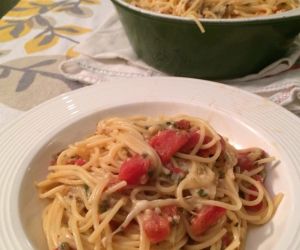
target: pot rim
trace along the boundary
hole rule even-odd
[[[197,19],[202,23],[209,23],[213,24],[224,23],[230,23],[234,24],[241,23],[255,23],[260,22],[279,21],[297,17],[300,18],[300,6],[298,8],[284,12],[276,14],[265,16],[261,16],[245,18],[241,18],[221,19],[222,18],[214,19],[209,19],[203,18]],[[169,21],[186,22],[191,22],[195,23],[194,19],[187,17],[183,17],[159,13],[143,9],[132,5],[123,0],[110,0],[114,3],[120,5],[125,8],[134,12],[137,14],[140,14],[155,17],[153,18],[165,19]]]

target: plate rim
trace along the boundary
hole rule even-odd
[[[121,79],[117,79],[107,82],[82,88],[62,94],[47,101],[26,112],[16,119],[8,124],[0,130],[0,146],[4,139],[3,134],[12,133],[14,129],[18,130],[18,126],[27,119],[39,112],[47,112],[48,107],[57,102],[61,102],[64,98],[66,99],[89,93],[93,93],[94,90],[102,90],[108,86],[121,86],[121,84],[140,84],[142,81],[144,85],[152,81],[160,82],[160,83],[168,85],[173,84],[178,85],[185,81],[192,85],[201,84],[196,86],[199,88],[207,88],[206,85],[213,89],[224,90],[225,92],[239,94],[243,96],[247,96],[251,99],[258,101],[260,103],[266,103],[277,112],[291,122],[296,122],[299,126],[298,130],[300,133],[300,119],[294,114],[282,107],[272,102],[254,94],[245,91],[232,86],[226,85],[220,83],[197,79],[174,77],[145,77],[147,78]],[[75,112],[73,117],[66,121],[71,122],[86,116],[80,113],[77,117]],[[294,249],[300,246],[299,240],[294,240]],[[0,205],[3,198],[3,192],[0,190]],[[3,212],[0,212],[0,218],[6,219]],[[299,235],[300,220],[299,222],[298,229],[294,236]],[[3,180],[4,176],[1,170],[0,175],[0,180]],[[0,232],[4,230],[4,227],[0,225]],[[0,156],[0,162],[6,157]],[[296,162],[300,163],[300,159],[294,159]],[[0,235],[0,239],[4,237],[2,233]],[[90,110],[91,114],[96,111]],[[300,143],[300,136],[297,141]],[[3,247],[7,247],[9,245],[3,245]],[[102,110],[97,108],[98,112]],[[13,248],[17,250],[22,248]],[[26,159],[25,155],[22,160]],[[12,232],[12,228],[10,228],[11,234]],[[15,173],[14,177],[16,177]],[[1,247],[1,240],[0,245]]]

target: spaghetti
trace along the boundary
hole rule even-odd
[[[129,3],[137,7],[164,14],[168,14],[178,16],[200,18],[216,19],[217,18],[245,18],[257,16],[269,15],[279,13],[298,8],[300,4],[298,0],[128,0]]]
[[[42,215],[43,227],[49,250],[75,249],[80,250],[100,249],[115,250],[155,250],[176,249],[195,250],[203,249],[220,250],[243,249],[249,225],[259,225],[267,223],[273,216],[283,196],[279,193],[272,199],[264,184],[266,173],[265,167],[273,161],[273,157],[268,157],[264,151],[258,148],[252,148],[237,150],[202,119],[180,115],[172,117],[161,117],[157,118],[147,117],[113,118],[101,120],[94,134],[71,145],[57,156],[49,167],[48,177],[36,184],[40,198],[50,200]]]

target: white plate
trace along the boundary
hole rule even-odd
[[[270,249],[277,250],[285,250],[300,249],[300,200],[298,195],[300,188],[300,159],[299,155],[300,141],[300,119],[289,112],[267,100],[228,86],[200,80],[177,78],[146,78],[142,79],[118,80],[88,87],[59,96],[31,110],[14,122],[0,131],[0,232],[0,249],[26,250],[31,249],[46,249],[41,227],[41,209],[42,205],[38,198],[33,182],[46,176],[47,166],[52,154],[94,130],[97,121],[106,116],[126,116],[132,114],[143,114],[150,115],[184,113],[199,116],[209,121],[218,132],[228,137],[233,144],[240,147],[255,146],[261,147],[280,160],[280,164],[268,173],[267,185],[272,193],[283,192],[285,196],[274,218],[267,225],[251,230],[247,243],[247,250],[257,249],[262,250]]]

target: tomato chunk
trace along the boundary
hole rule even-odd
[[[255,161],[256,161],[265,157],[265,153],[263,150],[256,148],[254,149],[250,149],[246,151],[238,152],[237,156],[238,160],[237,166],[239,166],[241,171],[242,172],[246,170],[249,171],[253,170],[255,167]]]
[[[197,156],[198,155],[202,157],[209,157],[215,154],[216,150],[216,145],[213,145],[212,147],[205,149],[201,149],[197,152]],[[205,144],[209,143],[212,139],[211,137],[206,135],[204,139],[203,144]]]
[[[245,209],[248,211],[252,212],[256,212],[260,211],[263,207],[263,203],[262,201],[256,205],[252,206],[245,206]],[[256,180],[257,181],[258,181],[263,184],[263,178],[259,175],[255,175],[251,177]],[[253,195],[247,194],[245,197],[245,199],[251,201],[256,199],[257,197]],[[254,186],[251,186],[250,189],[254,191],[258,191],[257,190]]]
[[[150,161],[149,159],[145,159],[141,156],[140,155],[136,155],[123,162],[120,168],[119,177],[120,180],[124,180],[130,185],[136,185],[141,183],[141,180],[143,176],[147,174],[150,166]]]
[[[232,235],[231,235],[228,233],[226,233],[222,238],[222,247],[227,248],[225,247],[229,246],[233,239]]]
[[[242,172],[245,171],[245,170],[250,171],[254,168],[254,164],[253,161],[252,161],[248,158],[247,154],[242,153],[238,153],[237,157],[238,159],[238,163],[236,164],[240,167],[240,171]]]
[[[69,161],[68,159],[67,164],[72,164],[80,166],[83,166],[87,161],[79,156],[76,156],[72,157]]]
[[[171,205],[167,206],[161,207],[162,215],[168,217],[172,217],[178,215],[177,207],[174,205]]]
[[[83,166],[86,162],[87,161],[81,158],[80,158],[76,160],[75,163],[76,165]]]
[[[197,152],[197,156],[198,155],[202,157],[210,157],[214,155],[216,151],[217,147],[217,145],[215,144],[209,148],[205,149],[201,149]],[[226,145],[225,141],[222,136],[220,136],[221,150],[221,155],[225,150]],[[209,142],[213,139],[210,136],[205,136],[203,143],[204,144],[210,143]]]
[[[177,174],[184,173],[184,171],[180,168],[175,166],[171,163],[169,163],[164,166],[173,173]]]
[[[106,190],[111,187],[115,185],[121,181],[122,180],[118,177],[120,176],[115,176],[111,177],[107,185],[104,189],[105,190]],[[124,195],[127,191],[129,192],[128,186],[125,186],[117,190],[117,192],[124,193]]]
[[[191,228],[192,232],[196,235],[200,235],[202,234],[212,226],[217,223],[220,218],[225,215],[226,211],[226,209],[220,207],[214,206],[204,206],[194,218],[192,218],[191,223]]]
[[[252,178],[257,181],[263,184],[264,180],[264,179],[261,175],[257,174],[255,175],[253,175]]]
[[[175,128],[186,130],[190,129],[191,127],[190,121],[183,119],[180,120],[175,122],[174,124]]]
[[[179,131],[168,129],[170,130],[165,130],[161,131],[150,139],[149,144],[153,147],[160,157],[161,160],[163,164],[168,163],[173,155],[188,141],[189,137],[187,132],[185,131]]]
[[[171,230],[169,222],[167,218],[159,215],[156,213],[152,211],[152,212],[149,216],[148,214],[144,216],[143,221],[143,228],[147,236],[151,243],[157,243],[166,240],[169,235]]]
[[[251,206],[245,206],[245,209],[248,211],[252,212],[256,212],[260,211],[263,207],[263,202],[258,203],[257,205]],[[256,199],[256,196],[252,195],[247,195],[246,197],[246,201],[247,200],[251,201]]]
[[[196,145],[198,142],[200,137],[199,133],[195,132],[191,132],[189,135],[189,138],[187,142],[180,148],[180,152],[185,153],[190,153]]]

